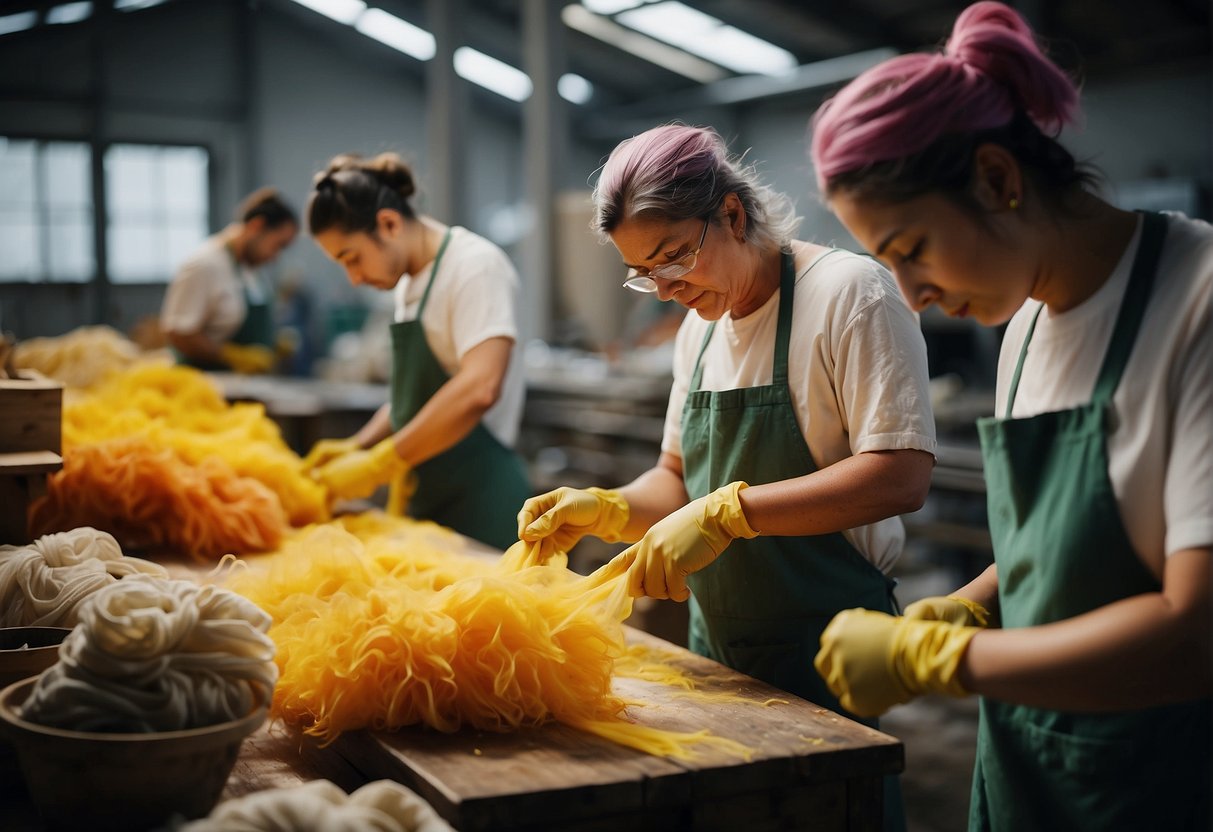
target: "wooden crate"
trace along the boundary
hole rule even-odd
[[[61,437],[63,384],[31,371],[22,371],[20,378],[0,378],[0,454],[8,453],[46,451],[59,454],[61,450]]]
[[[29,542],[27,519],[29,504],[46,492],[46,475],[62,467],[61,444],[63,385],[36,373],[25,371],[17,378],[0,378],[0,543],[16,544]]]

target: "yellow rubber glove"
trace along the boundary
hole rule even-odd
[[[390,479],[388,497],[384,512],[392,516],[401,517],[405,516],[410,501],[417,488],[418,482],[416,472],[408,470],[407,467],[398,472]]]
[[[358,450],[339,456],[315,470],[311,475],[328,489],[330,497],[334,499],[354,499],[370,496],[376,488],[408,470],[409,465],[396,453],[393,436],[388,438],[365,450]]]
[[[606,542],[617,542],[630,517],[630,508],[625,498],[617,491],[598,488],[578,489],[562,487],[526,501],[517,517],[519,539],[528,542],[543,541],[543,562],[552,554],[568,552],[579,540],[588,535],[596,536]]]
[[[253,344],[247,345],[232,343],[225,343],[220,348],[220,358],[236,372],[243,374],[260,374],[269,372],[275,364],[275,356],[271,350],[263,346]]]
[[[616,557],[627,568],[629,593],[634,597],[645,596],[685,601],[690,594],[685,577],[711,564],[729,544],[738,537],[751,538],[759,534],[749,526],[739,501],[739,492],[748,485],[738,480],[691,502],[654,524],[642,539]]]
[[[316,442],[303,460],[302,465],[305,472],[311,472],[340,456],[360,450],[361,446],[354,437],[340,439],[322,439]]]
[[[944,597],[932,597],[924,598],[907,606],[904,612],[904,617],[917,620],[942,621],[961,626],[988,627],[992,616],[990,612],[978,602],[958,595],[951,595]]]
[[[958,680],[959,664],[971,640],[983,628],[958,626],[942,621],[929,621],[893,616],[865,609],[848,609],[837,614],[822,634],[820,650],[814,660],[815,668],[848,711],[863,717],[877,716],[894,705],[906,702],[921,694],[935,692],[958,696],[968,695]]]

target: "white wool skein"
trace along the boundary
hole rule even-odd
[[[177,827],[177,832],[453,832],[452,828],[421,798],[403,785],[385,780],[368,783],[349,795],[328,780],[315,780],[299,786],[258,792],[222,803],[206,818]]]
[[[121,578],[138,574],[166,577],[168,573],[161,565],[137,558],[124,556],[118,543],[109,533],[89,527],[81,527],[70,531],[47,535],[26,546],[0,545],[0,627],[47,626],[72,627],[77,623],[79,606],[93,593]]]
[[[253,603],[229,590],[185,581],[134,575],[96,592],[80,609],[80,622],[60,648],[60,661],[41,675],[22,711],[24,719],[44,725],[82,731],[125,732],[159,732],[200,727],[243,717],[260,704],[269,704],[277,677],[273,644],[267,634],[271,618]]]

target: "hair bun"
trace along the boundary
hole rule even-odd
[[[1078,94],[1073,82],[1042,52],[1031,29],[1019,13],[1002,3],[987,0],[970,6],[957,18],[945,50],[946,55],[970,67],[1005,87],[1016,104],[1044,130],[1057,133],[1065,124],[1074,121],[1078,108]]]
[[[397,154],[390,152],[384,152],[369,160],[364,161],[361,166],[364,171],[376,178],[387,187],[395,191],[407,200],[414,194],[416,189],[413,174],[410,168]]]

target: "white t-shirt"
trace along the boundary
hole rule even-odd
[[[518,434],[525,395],[525,379],[517,341],[516,309],[520,283],[518,274],[507,256],[497,245],[457,225],[451,228],[451,236],[440,263],[438,279],[430,295],[422,321],[428,345],[445,371],[453,377],[467,351],[492,337],[505,337],[515,342],[499,399],[482,419],[486,427],[505,447],[513,447]],[[432,273],[432,262],[415,276],[404,275],[395,291],[395,321],[414,320]]]
[[[913,448],[933,453],[936,447],[935,426],[929,399],[927,353],[917,318],[905,304],[890,274],[872,259],[834,249],[816,259],[810,254],[797,254],[792,330],[789,347],[789,385],[797,422],[819,470],[858,453]],[[761,308],[741,319],[723,315],[703,356],[702,390],[716,391],[770,385],[780,292],[776,291]],[[661,449],[681,457],[681,417],[696,359],[710,322],[689,311],[675,341],[674,379]],[[847,540],[882,572],[888,572],[901,554],[905,533],[900,517],[891,518],[843,532]]]
[[[245,289],[256,302],[265,302],[265,293],[254,271],[244,266],[237,268],[234,259],[220,238],[214,236],[207,239],[179,268],[167,290],[161,312],[161,326],[164,331],[185,334],[200,332],[218,343],[225,343],[239,330],[247,314]]]
[[[1148,568],[1160,577],[1165,557],[1181,549],[1213,545],[1213,226],[1172,213],[1147,309],[1132,352],[1112,402],[1116,418],[1108,441],[1109,475],[1128,537]],[[1090,402],[1140,241],[1141,221],[1137,230],[1110,278],[1092,297],[1058,316],[1042,309],[1027,355],[1012,413],[1015,419],[1075,407]],[[995,414],[1004,415],[1009,387],[1030,321],[1041,303],[1030,299],[1010,321],[1000,353]]]

